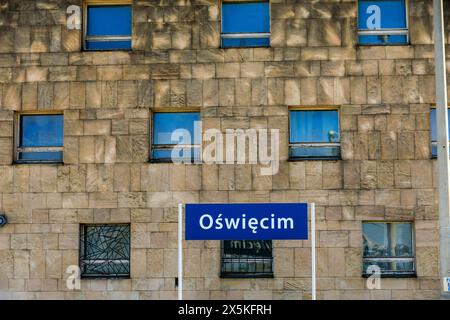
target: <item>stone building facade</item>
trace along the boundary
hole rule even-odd
[[[67,29],[67,8],[72,5],[82,6],[82,0],[0,0],[0,212],[7,214],[9,223],[0,229],[0,299],[176,299],[177,265],[177,203],[228,202],[315,202],[317,206],[317,299],[435,299],[439,297],[439,242],[435,161],[430,155],[430,110],[434,102],[434,75],[432,17],[432,0],[409,0],[409,44],[398,46],[362,46],[357,43],[357,0],[271,0],[271,47],[220,49],[220,0],[133,0],[132,51],[88,52],[82,50],[82,31]],[[180,165],[150,162],[151,113],[159,110],[200,110],[204,128],[275,128],[280,130],[280,171],[274,176],[261,176],[257,165]],[[224,279],[220,277],[220,241],[186,241],[185,246],[185,299],[311,299],[310,241],[273,241],[273,278]],[[368,290],[362,274],[362,221],[413,221],[415,233],[416,278],[382,278],[380,290]],[[80,224],[131,223],[131,270],[129,279],[82,279],[81,290],[68,290],[66,267],[79,264]],[[340,112],[341,161],[288,161],[288,109],[302,106],[335,106]],[[57,111],[64,115],[64,164],[14,164],[14,120],[17,113]]]

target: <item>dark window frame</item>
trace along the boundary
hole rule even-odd
[[[131,279],[131,223],[107,223],[103,224],[95,223],[93,224],[80,224],[79,245],[79,257],[80,277],[83,279]],[[87,235],[86,228],[89,227],[103,227],[106,226],[110,227],[117,226],[128,227],[128,263],[123,263],[128,266],[128,273],[124,274],[113,273],[109,274],[94,274],[86,273],[84,268],[87,263],[84,262],[88,259],[84,259],[84,253],[88,249],[86,249],[88,244],[86,240]],[[109,259],[112,261],[127,261],[127,259],[118,260],[116,259]],[[105,259],[97,259],[101,261]],[[92,260],[97,260],[95,259],[89,259]]]
[[[341,115],[340,108],[336,106],[311,106],[305,107],[290,107],[288,111],[288,150],[289,154],[288,161],[294,162],[297,161],[334,161],[341,160],[341,122],[340,124]],[[291,112],[295,111],[337,111],[338,115],[338,130],[339,142],[332,143],[316,142],[291,142],[290,138],[291,128]],[[322,148],[324,147],[334,147],[338,149],[338,155],[334,156],[324,157],[325,156],[295,157],[291,156],[291,150],[294,148]]]
[[[413,221],[378,221],[362,221],[362,265],[363,263],[362,277],[365,279],[373,275],[364,270],[364,265],[366,261],[391,262],[400,262],[404,261],[413,263],[413,270],[408,271],[404,272],[385,272],[381,271],[380,278],[413,278],[417,277],[417,273],[416,250],[415,229]],[[412,256],[408,257],[399,257],[391,256],[387,257],[371,256],[364,256],[364,232],[363,225],[367,223],[390,224],[409,224],[411,229],[411,244]]]
[[[273,241],[271,240],[222,240],[221,243],[221,253],[220,276],[222,278],[274,278],[274,274]],[[225,249],[224,242],[227,241],[266,241],[270,242],[270,248],[271,253],[270,257],[264,257],[258,258],[254,257],[238,258],[234,258],[224,257],[225,253]],[[239,263],[237,264],[243,263],[247,263],[247,268],[249,268],[249,263],[258,262],[262,262],[265,266],[264,262],[268,262],[270,265],[270,269],[266,271],[259,272],[241,271],[237,272],[227,271],[225,267],[226,263],[227,264]]]
[[[19,112],[15,113],[13,127],[14,125],[14,147],[13,164],[63,164],[64,158],[64,113],[60,111],[50,111],[46,112]],[[56,146],[34,147],[22,147],[21,144],[22,122],[22,116],[51,116],[53,115],[58,115],[63,117],[63,134],[62,138],[63,142],[63,146]],[[19,158],[21,152],[27,152],[31,153],[36,152],[61,152],[62,156],[60,160],[44,160],[46,159],[38,160],[23,160]]]
[[[194,109],[182,109],[180,110],[170,110],[152,111],[150,114],[150,149],[149,162],[154,163],[173,163],[171,158],[154,158],[153,154],[155,150],[170,150],[177,146],[184,148],[188,148],[193,150],[197,149],[202,150],[202,144],[190,144],[186,145],[172,144],[155,144],[154,140],[155,136],[154,131],[154,115],[160,113],[198,113],[201,122],[201,114],[200,110]],[[196,159],[192,154],[191,162],[184,162],[183,164],[201,164],[201,153],[200,158]]]
[[[410,5],[409,0],[404,0],[405,4],[406,28],[397,30],[398,29],[390,29],[386,28],[378,30],[368,30],[359,28],[359,8],[360,0],[358,0],[356,4],[357,5],[356,12],[356,20],[357,24],[356,33],[356,43],[358,47],[371,46],[405,46],[410,45],[411,38],[410,35],[410,24],[411,26],[410,17]],[[403,35],[407,38],[405,43],[392,43],[386,42],[386,38],[384,43],[364,43],[359,41],[359,35],[379,35],[383,36],[396,35]],[[388,1],[390,0],[383,0]]]
[[[220,48],[225,49],[250,48],[270,48],[271,46],[272,23],[271,14],[271,0],[249,0],[245,1],[233,0],[228,1],[226,0],[221,0],[220,3]],[[223,3],[239,4],[258,3],[268,3],[269,9],[269,32],[266,33],[262,32],[254,32],[232,33],[223,33],[223,20],[224,22],[223,13]],[[269,45],[245,46],[246,45],[238,46],[226,46],[222,43],[224,39],[246,39],[251,39],[259,38],[264,39],[269,39]]]
[[[99,52],[116,51],[123,51],[128,52],[133,50],[133,2],[125,0],[115,0],[110,1],[104,0],[91,1],[83,1],[82,38],[82,45],[83,51],[92,52],[101,51]],[[87,34],[88,20],[89,19],[88,12],[88,7],[92,7],[95,6],[108,6],[112,7],[117,6],[129,6],[131,10],[131,32],[130,36],[90,36]],[[88,49],[87,44],[89,40],[93,41],[94,40],[107,42],[124,41],[130,41],[130,48],[121,48],[99,49]]]

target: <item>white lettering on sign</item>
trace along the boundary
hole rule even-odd
[[[214,229],[220,230],[224,228],[229,229],[227,230],[233,229],[235,230],[240,228],[244,230],[248,227],[248,228],[252,230],[252,233],[256,234],[259,227],[260,228],[265,230],[270,229],[274,230],[277,229],[294,229],[294,222],[292,218],[277,218],[272,213],[270,218],[263,218],[259,220],[258,218],[253,218],[247,219],[246,214],[242,214],[241,218],[222,218],[222,214],[219,214],[215,221],[212,216],[208,214],[204,214],[199,218],[200,226],[203,230],[208,230],[214,227]]]
[[[367,28],[371,30],[377,29],[381,29],[381,9],[379,6],[375,5],[369,5],[367,9],[366,14],[372,14],[368,17],[367,22]]]

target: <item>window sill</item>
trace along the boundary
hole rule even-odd
[[[100,52],[104,53],[113,52],[127,52],[132,53],[133,51],[133,49],[84,49],[80,52]]]
[[[242,274],[226,273],[220,275],[220,278],[225,279],[235,279],[252,278],[250,279],[257,278],[274,278],[274,274],[273,273],[261,274]]]
[[[269,49],[273,47],[269,45],[270,46],[244,46],[228,47],[224,47],[222,46],[218,48],[225,50],[230,49],[249,49],[260,48],[264,48]]]
[[[399,278],[417,278],[417,274],[415,272],[413,273],[400,273],[396,274],[390,273],[382,273],[380,274],[380,278],[394,278],[392,279]],[[374,275],[375,274],[362,274],[363,279],[364,278],[368,278]]]
[[[409,43],[395,43],[377,44],[361,44],[357,43],[356,46],[357,49],[367,47],[377,47],[396,46],[411,46],[411,44]]]
[[[340,157],[312,157],[310,158],[289,158],[288,161],[289,162],[309,161],[339,161],[343,159]]]
[[[129,280],[132,278],[128,275],[129,276],[93,276],[81,275],[80,279],[83,280],[121,280]]]
[[[162,159],[151,159],[147,162],[153,164],[173,164],[190,165],[200,165],[203,163],[201,162],[194,162],[176,163],[169,159],[170,160]]]
[[[13,165],[64,165],[64,162],[60,161],[15,161],[14,160]]]

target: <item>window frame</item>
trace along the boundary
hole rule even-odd
[[[220,49],[229,49],[252,48],[269,48],[272,46],[271,37],[272,31],[271,6],[272,8],[271,0],[219,0],[220,20]],[[267,33],[223,33],[223,3],[245,4],[243,3],[268,3],[269,9],[269,32]],[[228,39],[246,39],[265,38],[269,39],[269,45],[251,46],[223,46],[223,38]]]
[[[370,261],[389,262],[396,261],[400,262],[404,261],[413,263],[413,271],[407,272],[381,272],[380,277],[383,278],[413,278],[417,277],[416,245],[415,225],[414,221],[408,220],[403,221],[399,220],[392,221],[378,220],[365,220],[361,222],[362,245],[361,249],[362,263],[362,277],[365,279],[373,275],[368,273],[364,269],[364,264],[367,260]],[[412,247],[411,245],[412,253],[412,257],[364,257],[364,232],[363,225],[367,223],[372,223],[395,224],[404,224],[408,223],[411,227],[411,235]]]
[[[202,156],[201,154],[202,146],[202,140],[200,144],[178,145],[180,144],[160,144],[156,145],[154,142],[154,115],[158,113],[198,113],[200,117],[200,123],[201,121],[201,113],[200,109],[196,108],[185,108],[178,110],[170,109],[166,109],[162,108],[164,109],[152,110],[150,112],[150,127],[150,146],[149,163],[173,163],[171,159],[163,158],[159,159],[153,157],[153,150],[165,150],[174,148],[174,146],[179,146],[183,148],[188,148],[192,149],[199,148],[200,152],[200,159],[191,158],[191,162],[183,162],[183,164],[201,164],[201,160]],[[161,146],[158,148],[154,148],[154,146]]]
[[[409,0],[404,0],[405,4],[406,28],[402,29],[401,28],[391,29],[386,28],[378,30],[367,30],[359,28],[359,6],[360,0],[356,2],[357,7],[356,14],[356,20],[357,24],[356,33],[356,42],[358,46],[405,46],[410,45],[410,5]],[[383,36],[383,35],[387,36],[392,35],[401,35],[406,36],[406,43],[390,43],[386,42],[382,43],[362,43],[359,41],[359,37],[364,35],[373,35],[371,36],[379,35]],[[378,0],[381,1],[391,1],[389,0]]]
[[[340,107],[336,106],[292,106],[288,108],[288,161],[334,161],[342,159],[341,152],[341,112]],[[291,127],[290,119],[291,111],[338,111],[339,142],[335,143],[324,143],[320,142],[312,143],[291,143],[290,139]],[[339,147],[339,155],[334,157],[291,157],[290,152],[291,148],[309,148],[332,147]]]
[[[63,164],[64,162],[64,122],[64,112],[60,111],[26,111],[22,112],[15,112],[13,124],[14,128],[14,147],[13,154],[14,152],[13,161],[14,164]],[[21,117],[24,116],[34,116],[59,115],[63,116],[63,147],[28,147],[24,148],[20,147],[20,137],[22,129],[21,126]],[[62,157],[61,161],[49,160],[23,160],[19,159],[19,154],[22,152],[62,152]]]
[[[429,115],[430,123],[430,127],[429,131],[430,137],[430,159],[437,159],[438,157],[437,153],[435,156],[433,153],[433,146],[435,146],[437,150],[437,140],[432,140],[432,123],[431,114],[433,109],[436,110],[437,108],[436,104],[432,104],[430,107]],[[449,112],[450,110],[450,106],[448,106],[447,109],[448,110],[447,112],[449,120],[450,120],[450,116]],[[437,132],[437,120],[435,117],[436,123],[435,121],[436,130]],[[450,146],[450,132],[449,134],[449,148]],[[450,121],[449,124],[450,126]],[[449,155],[450,157],[450,152]]]
[[[88,279],[92,280],[99,279],[131,279],[131,223],[83,223],[79,225],[79,257],[80,279]],[[86,251],[86,243],[85,239],[82,240],[83,235],[85,237],[87,233],[85,232],[84,227],[94,227],[98,226],[128,226],[129,230],[129,237],[128,250],[129,254],[128,263],[128,274],[124,275],[113,274],[109,275],[105,274],[101,275],[90,275],[83,272],[83,262],[87,259],[83,259],[82,250]]]
[[[273,244],[273,240],[222,240],[220,245],[221,249],[220,264],[220,278],[227,279],[231,279],[236,278],[234,279],[245,278],[274,278],[274,258],[273,251],[274,249]],[[224,248],[225,250],[224,243],[226,241],[271,241],[271,254],[270,258],[241,258],[224,258]],[[271,270],[266,272],[228,272],[224,271],[224,262],[227,260],[238,263],[245,259],[246,262],[263,261],[269,260],[270,262]]]
[[[99,52],[118,51],[132,51],[133,45],[133,4],[131,0],[83,0],[83,22],[82,45],[83,51],[91,52],[101,51]],[[129,5],[131,9],[131,32],[130,36],[87,36],[88,12],[88,6],[120,6]],[[106,49],[87,49],[87,42],[94,40],[104,42],[127,41],[131,42],[130,48]]]

